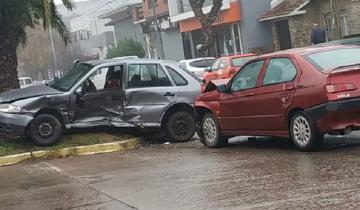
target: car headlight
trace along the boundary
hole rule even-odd
[[[22,108],[16,105],[12,104],[0,104],[0,112],[9,113],[21,113],[22,109]]]

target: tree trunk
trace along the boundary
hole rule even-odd
[[[17,68],[18,66],[17,57],[16,46],[12,43],[10,38],[6,36],[2,35],[0,35],[0,92],[8,91],[9,90],[19,88],[19,84]]]
[[[215,39],[211,25],[210,26],[204,27],[202,31],[204,36],[207,49],[207,56],[211,57],[215,57],[217,56],[216,54]]]

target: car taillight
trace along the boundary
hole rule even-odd
[[[328,94],[329,93],[336,93],[349,91],[356,90],[356,87],[352,84],[335,84],[331,85],[326,85],[325,88]]]

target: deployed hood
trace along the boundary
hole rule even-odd
[[[17,89],[1,93],[0,94],[0,103],[10,103],[15,101],[29,98],[42,96],[47,95],[53,95],[63,93],[59,91],[47,86],[33,86],[27,88],[21,89]]]

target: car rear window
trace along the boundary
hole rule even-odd
[[[313,53],[305,56],[305,58],[311,62],[316,68],[323,72],[331,71],[332,70],[340,67],[358,64],[360,64],[360,48],[349,48],[345,49],[340,49],[327,51],[323,52]]]
[[[25,79],[25,84],[27,85],[32,84],[32,81],[29,79]]]
[[[166,66],[166,68],[173,79],[177,87],[178,86],[184,86],[188,85],[188,83],[186,79],[180,74],[175,70],[172,68],[168,66]]]
[[[257,57],[255,56],[248,56],[250,57],[245,57],[235,58],[231,59],[231,66],[237,67],[241,67],[242,66],[249,61]]]
[[[206,60],[200,60],[191,62],[188,64],[192,67],[199,68],[205,68],[209,67],[213,65],[215,61],[215,59],[204,59]]]

